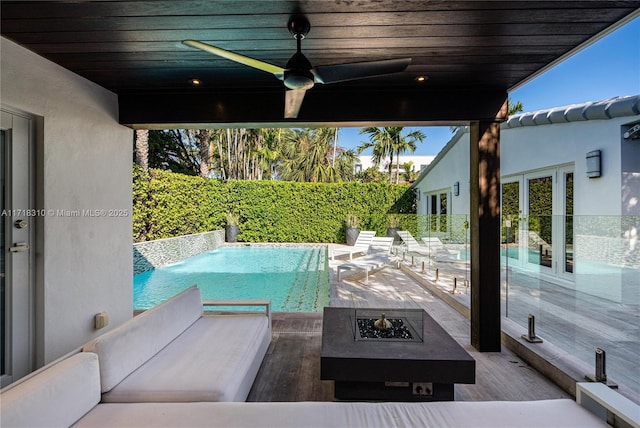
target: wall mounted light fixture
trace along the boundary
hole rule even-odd
[[[454,196],[458,196],[459,194],[459,182],[455,182],[453,186],[453,192]]]
[[[586,153],[587,171],[586,173],[588,178],[596,178],[601,176],[601,150],[596,150]]]
[[[415,196],[416,200],[420,201],[420,190],[418,188],[414,188],[414,191],[413,189]]]

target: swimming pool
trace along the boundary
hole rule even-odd
[[[328,260],[326,246],[229,246],[206,252],[179,262],[136,275],[133,279],[134,301],[134,310],[149,309],[194,284],[200,288],[203,299],[223,300],[236,299],[270,299],[273,311],[293,312],[300,311],[321,311],[324,306],[328,306],[330,301]]]

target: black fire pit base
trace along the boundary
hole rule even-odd
[[[421,309],[417,310],[423,322],[421,329],[414,337],[420,337],[419,341],[392,339],[356,338],[355,323],[356,316],[355,309],[324,307],[321,358],[321,379],[335,381],[335,398],[343,400],[415,401],[454,401],[454,383],[471,384],[475,383],[475,361],[434,319]],[[397,318],[391,315],[392,309],[378,309],[370,309],[375,313],[386,313],[389,318]]]
[[[431,384],[404,382],[361,382],[335,381],[335,391],[334,395],[336,399],[345,400],[370,400],[391,401],[414,402],[449,401],[454,401],[454,385],[437,383]]]

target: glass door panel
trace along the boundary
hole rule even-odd
[[[573,210],[574,200],[573,196],[574,184],[574,176],[573,172],[564,173],[565,212],[564,213],[564,246],[563,250],[564,254],[564,272],[571,274],[574,272],[574,261],[573,238]]]
[[[520,205],[520,182],[515,182],[503,183],[502,188],[502,205],[503,223],[501,240],[505,252],[505,256],[517,260],[519,259],[519,245]]]
[[[545,176],[528,179],[528,263],[548,268],[552,268],[552,238],[553,176]]]
[[[446,233],[448,230],[447,216],[448,210],[447,197],[447,193],[441,193],[440,196],[440,232]]]
[[[438,204],[437,195],[433,194],[429,196],[431,201],[430,204],[430,208],[429,231],[429,236],[431,236],[433,232],[437,231]]]

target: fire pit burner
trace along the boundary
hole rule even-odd
[[[360,339],[389,339],[410,340],[414,340],[414,337],[402,318],[387,318],[385,319],[391,323],[391,327],[384,330],[378,329],[374,326],[377,318],[358,318],[357,321]]]

